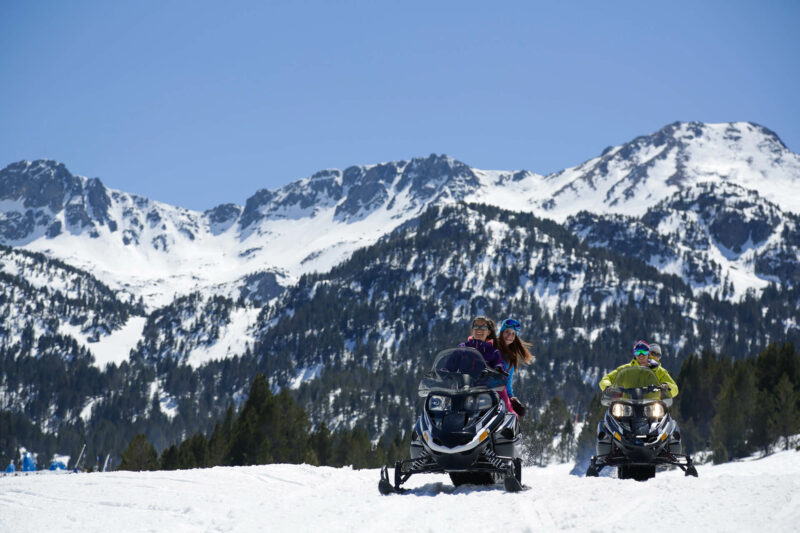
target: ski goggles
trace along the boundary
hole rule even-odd
[[[634,352],[635,356],[648,355],[649,355],[649,351],[648,349],[640,348],[641,349],[636,349]]]
[[[648,354],[650,350],[650,348],[649,344],[642,340],[640,340],[635,343],[633,349],[635,354],[636,353],[641,350],[645,350]]]
[[[501,332],[506,329],[511,329],[518,333],[520,332],[521,326],[520,322],[514,319],[506,319],[502,324],[500,330]]]

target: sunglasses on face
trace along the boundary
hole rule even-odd
[[[473,324],[472,327],[473,330],[487,330],[489,329],[488,325],[484,324],[479,325]]]
[[[638,349],[634,352],[637,357],[643,355],[648,355],[649,353],[649,351],[645,349]]]

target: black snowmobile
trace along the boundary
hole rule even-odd
[[[472,348],[460,347],[440,352],[435,358],[432,372],[419,383],[419,395],[425,398],[424,408],[412,431],[410,450],[411,458],[396,462],[392,481],[388,465],[382,468],[379,489],[382,494],[402,492],[401,486],[415,473],[447,473],[456,487],[463,484],[493,484],[503,479],[506,491],[521,491],[521,460],[518,456],[518,444],[520,440],[520,430],[516,415],[507,411],[498,393],[506,386],[507,373],[489,367],[480,352]]]
[[[672,401],[669,391],[662,389],[655,373],[647,367],[627,367],[619,371],[613,383],[603,391],[601,403],[609,408],[597,428],[596,455],[592,457],[585,476],[596,477],[605,466],[617,466],[619,479],[630,478],[641,481],[654,477],[657,465],[674,465],[680,467],[687,476],[698,476],[697,471],[690,456],[682,454],[681,438],[677,422],[671,418],[669,411]]]

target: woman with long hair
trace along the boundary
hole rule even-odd
[[[469,347],[477,349],[483,356],[487,363],[492,367],[507,372],[506,366],[501,353],[497,348],[495,344],[498,340],[496,333],[496,327],[494,321],[484,316],[476,316],[472,321],[470,330],[471,334],[465,343],[458,344],[462,347]],[[516,413],[513,407],[507,390],[503,389],[499,394],[509,412]]]
[[[510,401],[516,412],[523,416],[526,410],[524,406],[513,393],[512,380],[514,372],[521,364],[527,365],[533,361],[533,357],[528,348],[532,345],[522,340],[519,336],[521,325],[519,321],[512,318],[507,318],[501,325],[497,341],[497,347],[501,355],[507,371],[509,375],[506,388]]]

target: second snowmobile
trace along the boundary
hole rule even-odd
[[[673,465],[682,469],[687,476],[698,476],[697,471],[690,456],[682,454],[681,437],[677,422],[670,416],[669,410],[673,401],[668,390],[662,388],[656,375],[649,367],[626,367],[619,371],[613,383],[602,392],[601,404],[608,407],[605,417],[598,423],[596,446],[597,455],[593,456],[586,473],[587,477],[596,477],[605,466],[616,466],[619,479],[631,478],[642,481],[654,477],[657,465]]]
[[[467,346],[441,351],[435,358],[432,371],[420,382],[418,394],[425,399],[424,406],[412,432],[410,450],[411,458],[396,462],[391,477],[389,466],[382,467],[379,489],[383,495],[404,491],[401,487],[412,475],[420,473],[448,473],[454,485],[471,484],[493,484],[502,479],[506,490],[513,492],[521,490],[521,460],[519,456],[520,427],[515,414],[507,410],[498,393],[505,387],[507,376],[503,371],[489,367],[479,351]]]

